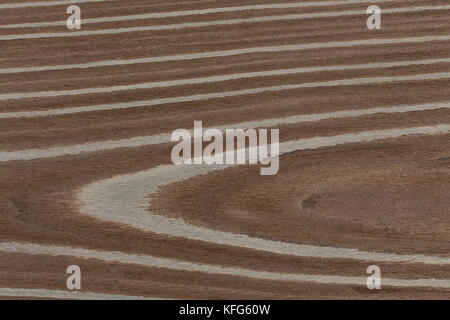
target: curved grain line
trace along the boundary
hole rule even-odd
[[[110,221],[130,225],[138,229],[155,233],[224,245],[240,247],[274,253],[305,257],[350,259],[370,261],[405,262],[412,262],[428,264],[450,264],[450,257],[444,257],[420,255],[404,255],[361,251],[357,249],[326,247],[283,242],[250,237],[246,235],[207,229],[192,225],[180,219],[170,218],[147,211],[149,195],[155,195],[161,187],[194,177],[230,167],[230,165],[216,165],[212,166],[204,165],[163,165],[151,169],[131,174],[121,175],[85,186],[79,192],[79,200],[82,205],[81,212],[87,215],[106,221]],[[328,137],[318,137],[291,141],[280,144],[280,153],[284,154],[296,151],[318,149],[352,143],[362,143],[414,134],[427,135],[445,134],[450,132],[450,125],[437,125],[439,126],[417,127],[404,129],[374,130]]]

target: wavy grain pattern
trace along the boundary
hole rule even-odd
[[[0,298],[147,299],[363,299],[450,298],[450,30],[448,1],[339,0],[284,1],[268,0],[223,1],[97,0],[76,1],[82,7],[83,29],[69,32],[65,26],[67,1],[6,0],[0,6]],[[174,166],[170,159],[170,133],[177,128],[192,129],[194,120],[202,120],[205,128],[280,128],[280,170],[277,176],[260,176],[258,166]],[[75,264],[82,268],[82,291],[70,293],[66,288],[66,267]],[[382,30],[367,30],[365,9],[373,3],[382,6]],[[374,264],[382,267],[382,290],[368,291],[366,268]]]

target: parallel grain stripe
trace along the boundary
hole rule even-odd
[[[115,0],[76,0],[76,3],[74,1],[68,0],[64,0],[62,1],[44,1],[40,2],[18,3],[14,3],[2,4],[0,5],[0,9],[26,8],[29,7],[45,7],[49,6],[66,5],[68,6],[72,4],[87,3],[102,2],[112,2]]]
[[[301,44],[293,45],[271,46],[246,48],[220,51],[216,51],[195,53],[134,59],[114,60],[108,60],[76,64],[40,66],[20,68],[22,67],[12,68],[6,68],[0,69],[0,74],[7,74],[27,72],[35,72],[59,70],[81,69],[122,65],[162,62],[190,60],[213,58],[250,54],[261,53],[270,53],[307,50],[311,49],[332,48],[389,44],[414,43],[419,43],[437,41],[446,41],[450,40],[450,35],[436,36],[413,37],[401,38],[379,39],[366,39],[347,41]]]
[[[326,1],[310,2],[288,3],[265,4],[261,5],[251,5],[231,7],[213,8],[196,10],[178,11],[159,13],[154,14],[153,18],[174,17],[178,16],[195,15],[214,13],[254,10],[267,9],[301,8],[304,7],[314,7],[338,5],[368,3],[376,3],[391,2],[395,0],[344,0],[340,1]],[[0,9],[22,8],[29,7],[40,7],[62,5],[69,5],[74,4],[96,2],[114,2],[114,0],[77,0],[76,3],[70,0],[63,1],[36,2],[28,3],[21,3],[1,4]]]
[[[137,137],[112,141],[94,142],[89,143],[42,149],[32,149],[16,151],[0,152],[0,162],[16,161],[23,160],[32,160],[62,156],[82,154],[88,152],[93,152],[111,150],[118,148],[134,148],[157,144],[170,143],[170,133],[163,134]],[[402,113],[442,109],[450,109],[450,102],[442,102],[416,105],[396,106],[384,108],[376,108],[357,110],[347,110],[335,112],[311,114],[290,116],[285,118],[258,120],[220,126],[219,129],[234,128],[257,128],[298,123],[350,117],[354,117],[377,114]]]
[[[156,25],[145,27],[140,27],[147,29],[131,30],[134,31],[151,31],[177,29],[221,25],[227,25],[245,23],[276,21],[311,19],[318,18],[335,17],[359,15],[366,15],[366,10],[354,10],[350,11],[326,12],[302,14],[296,14],[273,16],[266,16],[238,19],[231,19],[211,21],[190,23]],[[154,18],[157,14],[141,14],[137,15],[110,17],[83,19],[82,22],[83,25],[95,23],[129,21],[142,20]],[[389,13],[403,13],[442,10],[449,10],[450,6],[419,6],[417,7],[412,7],[385,9],[383,11],[384,14]],[[32,28],[58,26],[65,26],[67,21],[57,21],[55,22],[25,23],[19,24],[0,25],[0,29]],[[115,29],[107,29],[110,30],[117,30]]]
[[[375,68],[386,68],[407,66],[420,65],[427,65],[439,63],[450,63],[450,58],[445,58],[441,59],[432,59],[408,61],[394,62],[374,63],[351,65],[323,66],[285,69],[225,75],[220,75],[204,77],[163,81],[149,82],[138,84],[116,86],[96,88],[91,88],[68,90],[36,92],[0,94],[0,100],[6,100],[28,98],[51,97],[71,95],[77,95],[97,93],[103,93],[119,91],[143,89],[163,88],[168,87],[188,85],[203,84],[258,77],[265,77],[298,74],[313,72],[332,71],[353,70],[357,70]],[[421,75],[417,75],[417,80],[421,79]]]
[[[365,286],[367,277],[356,277],[332,275],[317,275],[290,273],[278,273],[239,268],[196,263],[141,254],[131,254],[115,251],[105,251],[77,248],[57,246],[43,245],[30,243],[2,242],[0,245],[0,252],[33,254],[57,256],[66,256],[110,262],[126,264],[134,264],[148,267],[152,267],[191,272],[199,272],[211,274],[217,274],[236,277],[243,277],[263,280],[280,281],[311,282],[325,284],[358,285]],[[395,279],[383,278],[383,285],[388,286],[411,287],[423,287],[450,288],[450,280],[420,279]]]
[[[141,106],[147,107],[164,104],[207,100],[215,98],[221,98],[281,91],[308,88],[367,85],[408,81],[429,80],[438,80],[450,78],[450,72],[440,73],[419,74],[404,76],[380,77],[354,78],[348,79],[296,84],[290,84],[239,90],[233,91],[224,91],[204,94],[156,99],[146,101],[145,103],[141,101],[137,102],[75,107],[67,108],[56,110],[21,112],[21,116],[46,116],[60,114],[68,114],[106,110],[123,109]],[[155,83],[145,83],[135,85],[110,87],[106,88],[95,88],[54,92],[23,93],[15,94],[4,94],[0,95],[0,101],[38,97],[52,97],[70,95],[75,95],[101,93],[108,93],[116,91],[147,89]]]
[[[0,288],[0,296],[7,297],[15,297],[38,298],[63,299],[84,300],[158,300],[161,298],[147,298],[140,296],[117,295],[113,294],[107,294],[90,292],[80,291],[66,291],[60,290],[38,289],[12,288]]]
[[[136,32],[170,30],[174,30],[214,26],[264,22],[292,20],[325,17],[333,17],[359,15],[365,16],[366,12],[362,10],[351,11],[327,13],[307,14],[297,14],[278,16],[254,17],[255,18],[221,20],[215,21],[183,23],[167,25],[157,25],[138,27],[132,27],[108,29],[86,31],[66,32],[37,33],[27,34],[0,35],[0,41],[49,38],[63,38],[83,36],[102,35],[109,35]],[[384,14],[389,13],[414,12],[428,11],[437,10],[441,11],[450,9],[450,6],[428,6],[426,7],[387,9],[383,11]]]

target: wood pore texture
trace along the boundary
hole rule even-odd
[[[450,299],[450,3],[445,0],[360,1],[292,0],[142,0],[81,2],[81,30],[67,30],[67,4],[50,4],[56,1],[3,0],[0,5],[0,299],[33,298],[292,299]],[[190,175],[191,165],[174,168],[171,159],[170,133],[179,128],[192,129],[195,121],[203,121],[203,128],[227,128],[252,121],[254,128],[280,129],[280,144],[300,140],[297,148],[281,155],[278,174],[271,176],[260,175],[261,165],[241,165]],[[66,287],[68,265],[80,266],[82,289],[73,294]],[[366,268],[372,264],[381,267],[382,290],[368,290]],[[368,30],[366,8],[373,4],[381,7],[381,29]],[[326,142],[320,147],[303,147],[312,139]],[[349,142],[349,137],[363,133],[369,138]],[[325,144],[329,137],[337,137],[337,144]],[[97,19],[137,15],[129,19]],[[295,88],[275,87],[304,84]],[[154,222],[162,218],[168,226]]]

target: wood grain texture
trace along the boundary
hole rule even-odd
[[[238,1],[176,0],[87,1],[79,4],[86,22],[81,30],[69,31],[65,25],[67,4],[56,1],[7,0],[0,5],[0,298],[155,299],[450,299],[450,10],[448,1],[336,1],[242,0]],[[177,128],[193,129],[194,120],[202,120],[204,127],[279,128],[282,153],[277,176],[260,176],[260,165],[244,165],[222,168],[172,166],[170,133]],[[66,289],[66,267],[79,264],[82,271],[82,290],[75,295]],[[382,30],[367,30],[365,9],[373,3],[382,7]],[[379,265],[382,271],[382,289],[371,291],[366,286],[368,265]]]

